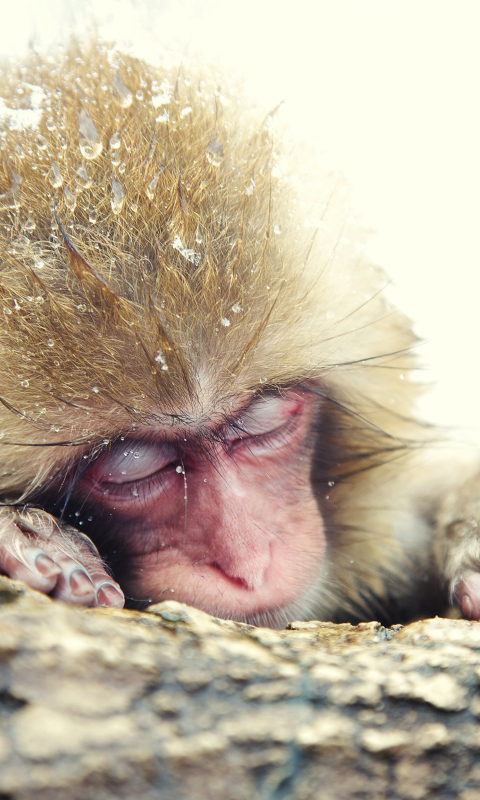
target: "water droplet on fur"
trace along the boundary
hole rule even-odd
[[[112,79],[111,83],[111,87],[118,97],[122,108],[128,108],[131,104],[133,100],[133,96],[132,93],[125,84],[119,74],[115,74]]]
[[[201,244],[203,242],[203,238],[199,230],[197,230],[195,238],[195,241],[199,244]]]
[[[89,114],[83,109],[78,116],[79,147],[82,154],[87,160],[95,159],[102,151],[102,143],[98,138],[98,132]]]
[[[273,229],[274,233],[278,235],[279,234],[282,232],[282,228],[280,224],[276,223],[278,224],[274,224]]]
[[[102,143],[98,142],[92,145],[83,141],[79,145],[82,156],[88,160],[93,160],[101,154],[102,150]]]
[[[211,165],[216,167],[220,165],[223,153],[223,145],[213,136],[212,136],[206,151],[206,155],[207,159]]]
[[[63,193],[65,199],[65,203],[68,209],[72,212],[75,210],[76,204],[76,195],[71,192],[68,188],[65,188]]]
[[[95,224],[97,222],[98,218],[98,213],[97,208],[94,207],[89,209],[88,216],[89,221],[91,224]]]
[[[27,380],[22,380],[21,382],[20,380],[20,384],[23,388],[27,388],[29,385],[29,381]]]
[[[112,150],[115,150],[121,147],[121,137],[119,132],[115,132],[111,137],[109,141],[109,145]]]
[[[93,386],[92,388],[92,392],[96,394],[100,393],[99,392],[99,388],[97,386]]]
[[[153,199],[156,186],[159,178],[163,170],[163,168],[156,173],[156,174],[150,182],[147,187],[146,190],[147,197],[151,200]]]
[[[49,338],[47,341],[47,346],[51,348],[54,347],[55,342],[54,341],[53,339]]]
[[[250,181],[245,190],[245,194],[249,196],[253,194],[255,186],[255,182],[253,178],[251,178]]]
[[[38,149],[39,150],[46,150],[48,147],[48,141],[43,135],[39,134],[37,134],[35,138],[35,142]]]
[[[114,214],[120,214],[124,203],[124,192],[121,184],[114,179],[116,178],[112,178],[111,201],[111,207]]]
[[[182,466],[178,465],[176,468],[176,472],[179,474],[181,474],[183,473],[183,469]]]
[[[139,88],[136,92],[135,96],[137,100],[142,101],[144,97],[144,94],[142,90],[140,89]]]
[[[55,188],[59,188],[62,184],[63,180],[59,169],[56,163],[52,162],[50,169],[47,175],[47,178],[52,186]]]
[[[77,169],[76,174],[76,178],[75,178],[77,186],[80,191],[90,188],[92,184],[91,178],[90,178],[84,165],[82,165]]]
[[[32,217],[28,217],[26,221],[23,226],[23,230],[28,233],[32,232],[36,228],[36,224],[34,219]]]

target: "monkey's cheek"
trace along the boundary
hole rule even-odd
[[[466,575],[456,584],[454,594],[455,602],[460,609],[464,618],[474,620],[480,620],[480,573],[473,572]]]

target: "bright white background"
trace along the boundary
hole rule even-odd
[[[95,16],[101,36],[135,41],[148,58],[154,56],[156,42],[185,46],[244,74],[248,91],[270,110],[281,100],[294,135],[328,154],[329,163],[341,168],[351,184],[353,206],[365,226],[373,231],[368,254],[394,278],[399,304],[417,322],[416,331],[430,342],[421,351],[438,385],[421,408],[427,417],[469,430],[480,442],[480,426],[477,422],[480,388],[480,3],[476,0],[235,0],[35,0],[0,0],[0,54],[24,52],[29,40],[46,47],[53,39],[64,39],[69,31],[91,29],[91,15]]]

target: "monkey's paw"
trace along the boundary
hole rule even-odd
[[[99,554],[92,542],[77,530],[59,523],[56,519],[44,511],[29,509],[20,512],[8,507],[0,509],[0,573],[23,582],[34,589],[71,604],[90,607],[103,606],[124,607],[124,596],[120,587],[108,574]]]
[[[435,546],[437,561],[441,574],[450,590],[452,602],[457,606],[465,618],[480,620],[480,472],[446,496],[439,513],[437,534]]]
[[[466,574],[455,583],[453,589],[453,596],[455,604],[460,608],[463,616],[467,619],[471,619],[480,620],[480,572],[470,572]]]

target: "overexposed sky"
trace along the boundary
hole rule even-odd
[[[480,2],[474,0],[188,0],[19,0],[16,4],[1,0],[0,54],[23,52],[31,40],[44,47],[56,39],[64,39],[70,30],[89,30],[94,16],[101,36],[135,42],[137,52],[154,59],[156,42],[187,47],[245,75],[247,90],[269,109],[284,100],[284,113],[295,136],[327,154],[328,163],[342,169],[351,184],[353,206],[366,227],[373,230],[368,253],[393,277],[397,287],[396,300],[417,322],[416,331],[431,342],[422,353],[440,384],[425,402],[423,413],[437,420],[466,428],[480,428],[476,421],[480,381],[480,227]]]

